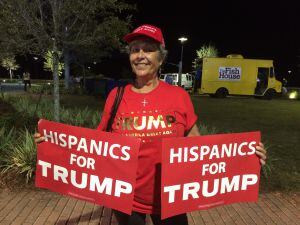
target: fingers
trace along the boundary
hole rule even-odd
[[[265,148],[264,147],[263,143],[259,142],[259,144],[260,145],[256,146],[256,152],[255,152],[258,157],[260,158],[260,161],[261,165],[265,165],[266,163],[267,155],[266,157],[267,152]]]
[[[36,133],[32,136],[34,136],[34,138],[38,138],[42,136],[41,135],[40,133]]]
[[[33,135],[35,143],[38,144],[44,141],[45,141],[45,137],[43,135],[42,137],[40,133],[36,133]]]
[[[266,156],[263,152],[257,151],[256,150],[256,155],[261,159],[265,161],[267,157]]]
[[[260,162],[263,167],[266,163],[266,161],[262,159],[260,159]]]
[[[256,150],[260,152],[261,152],[266,155],[267,152],[263,144],[264,143],[259,142],[259,144],[260,145],[256,146]]]

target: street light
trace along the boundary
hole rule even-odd
[[[182,87],[181,86],[181,82],[182,72],[183,56],[183,46],[184,42],[188,40],[186,37],[182,37],[177,39],[181,42],[182,47],[181,50],[181,58],[179,64],[178,80],[178,86]]]

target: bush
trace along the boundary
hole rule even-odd
[[[0,144],[1,142],[0,149],[0,168],[2,164],[3,166],[3,156],[9,152],[11,147],[12,146],[15,135],[14,136],[15,130],[14,128],[13,128],[8,131],[7,130],[5,127],[1,127],[0,132]]]
[[[14,133],[14,139],[10,146],[8,147],[9,151],[2,152],[2,161],[1,165],[2,169],[2,173],[7,173],[25,176],[27,184],[32,177],[35,170],[36,164],[36,147],[31,133],[27,129]]]
[[[276,161],[280,160],[279,159],[275,157],[274,156],[272,151],[268,151],[268,149],[271,147],[267,144],[269,143],[264,143],[265,148],[267,151],[267,160],[265,166],[262,167],[262,176],[263,174],[264,178],[269,179],[272,173],[275,169],[275,165]]]
[[[83,109],[76,108],[72,109],[62,109],[61,114],[61,121],[64,123],[76,126],[80,126],[90,128],[96,128],[99,123],[100,123],[100,119],[101,117],[100,112],[93,110],[91,110],[87,107]]]
[[[38,103],[34,103],[31,98],[27,97],[19,98],[15,97],[5,98],[15,108],[16,112],[8,114],[4,120],[0,119],[0,126],[2,126],[11,127],[23,128],[25,127],[33,132],[37,124],[39,118],[43,118],[49,120],[54,120],[53,109],[53,103],[51,100],[43,98]],[[101,117],[100,112],[96,110],[92,110],[87,107],[83,109],[76,108],[68,109],[61,107],[60,115],[62,123],[65,123],[70,125],[86,127],[91,128],[96,128],[100,121]]]
[[[203,124],[199,124],[199,130],[201,135],[207,135],[216,134],[220,132],[214,127],[208,127],[207,125]]]
[[[70,89],[65,89],[64,87],[60,88],[60,93],[63,94],[78,95],[82,95],[86,94],[86,90],[78,86],[74,86],[72,87],[68,88]]]
[[[36,147],[33,138],[33,134],[37,127],[38,118],[42,118],[50,120],[54,120],[53,111],[53,101],[43,97],[38,103],[35,103],[31,97],[21,97],[4,95],[0,100],[1,107],[0,128],[0,176],[2,180],[7,180],[11,183],[16,178],[20,178],[20,181],[25,178],[27,183],[30,181],[35,171],[36,155]],[[100,121],[101,117],[99,111],[92,110],[87,107],[83,109],[76,108],[68,109],[61,107],[61,122],[72,125],[92,128],[96,128]]]
[[[8,180],[9,183],[16,178],[20,178],[20,181],[25,178],[27,183],[30,181],[35,171],[36,163],[36,147],[33,138],[33,134],[35,131],[37,126],[38,118],[42,118],[50,120],[54,120],[53,111],[53,104],[51,100],[44,98],[37,104],[29,97],[22,97],[6,96],[0,99],[1,106],[7,105],[6,109],[10,108],[9,112],[2,114],[0,118],[0,169],[2,180]],[[61,107],[61,122],[72,125],[92,128],[96,128],[100,121],[101,117],[99,111],[92,110],[87,107],[83,109],[76,108],[68,109]]]
[[[28,92],[31,93],[36,94],[51,95],[53,92],[53,85],[51,84],[32,84],[30,89],[29,87]]]
[[[8,175],[8,173],[10,177],[15,177],[20,175],[26,179],[26,183],[28,183],[32,177],[35,170],[36,162],[36,147],[31,133],[27,129],[19,131],[12,129],[7,131],[3,126],[0,131],[1,137],[0,142],[1,140],[0,153],[0,167],[2,175]]]
[[[47,83],[43,83],[45,84],[32,84],[31,87],[28,92],[34,94],[52,95],[53,93],[53,84]],[[60,85],[59,90],[60,94],[65,94],[78,95],[82,95],[86,93],[86,91],[80,87],[78,86],[74,86],[67,89],[64,88],[64,85]]]

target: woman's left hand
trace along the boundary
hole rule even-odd
[[[260,158],[260,162],[263,167],[266,163],[267,156],[267,152],[265,148],[264,147],[263,143],[259,142],[259,144],[260,145],[256,146],[256,152],[255,152],[258,157]]]

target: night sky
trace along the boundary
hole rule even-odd
[[[135,0],[139,11],[133,15],[133,23],[134,27],[146,23],[155,25],[161,28],[163,32],[169,54],[167,62],[176,63],[180,60],[181,45],[177,38],[185,35],[189,40],[184,44],[183,67],[183,72],[190,72],[192,69],[192,62],[196,56],[196,50],[200,48],[203,44],[214,44],[219,51],[219,56],[225,56],[232,53],[241,54],[246,58],[273,59],[279,80],[284,77],[288,79],[291,85],[295,85],[300,86],[300,70],[297,71],[297,63],[300,64],[300,8],[296,1],[236,1],[192,1],[188,0],[180,1],[146,0]],[[175,71],[178,69],[174,66],[166,66],[165,70],[171,70]],[[287,70],[292,70],[289,76]]]
[[[132,21],[133,25],[132,30],[138,26],[144,24],[152,24],[161,28],[166,42],[166,47],[169,53],[163,72],[177,72],[178,68],[172,64],[176,64],[180,61],[181,45],[177,38],[184,36],[189,40],[184,43],[183,66],[183,72],[192,72],[192,63],[196,56],[196,51],[205,44],[213,44],[219,51],[219,56],[223,57],[229,54],[242,54],[244,58],[273,59],[276,73],[276,77],[281,81],[284,76],[288,81],[288,86],[296,86],[300,87],[300,67],[297,68],[297,64],[300,64],[300,2],[287,0],[275,1],[262,0],[240,1],[221,0],[215,1],[184,0],[180,1],[146,0],[127,0],[127,2],[137,4],[137,11],[133,13]],[[117,53],[114,56],[101,62],[96,65],[91,64],[92,71],[97,74],[101,73],[107,76],[118,78],[122,77],[122,73],[130,74],[130,66],[128,60],[128,55]],[[33,78],[40,78],[42,67],[42,61],[34,63],[33,59],[26,60]],[[51,79],[51,73],[47,73],[48,79]],[[7,74],[3,67],[0,71]],[[72,74],[76,76],[81,74]],[[291,73],[287,73],[290,69]]]

